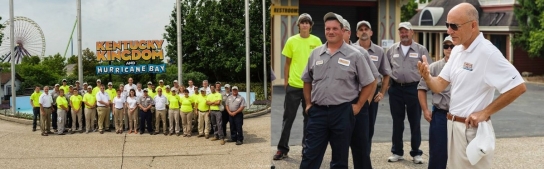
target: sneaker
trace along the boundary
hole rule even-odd
[[[281,160],[287,157],[287,153],[282,153],[281,151],[277,151],[277,153],[273,156],[273,160]]]
[[[423,160],[421,156],[422,155],[417,155],[413,157],[413,162],[416,164],[423,164]]]
[[[395,162],[400,160],[404,160],[403,156],[399,156],[399,155],[394,154],[388,158],[388,162]]]

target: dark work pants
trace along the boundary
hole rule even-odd
[[[56,105],[52,105],[52,107],[54,107],[52,112],[51,115],[52,116],[51,120],[52,124],[52,128],[55,130],[57,130],[58,126],[57,125],[58,116],[57,115],[57,111],[58,107],[57,109]]]
[[[153,133],[154,132],[152,123],[152,119],[153,113],[152,115],[151,110],[149,110],[146,112],[145,112],[142,110],[139,111],[140,121],[140,132],[143,133],[144,133],[147,124],[147,130],[149,133]]]
[[[239,113],[238,113],[234,116],[228,116],[229,118],[230,128],[231,136],[231,140],[238,141],[242,141],[244,140],[242,127],[243,125],[243,113],[241,112]]]
[[[352,130],[355,119],[353,112],[352,104],[350,102],[334,106],[325,106],[313,105],[308,112],[308,123],[305,129],[307,130],[305,140],[306,146],[303,150],[303,156],[300,167],[302,169],[316,169],[320,168],[328,143],[330,143],[332,151],[332,158],[330,164],[330,168],[348,168],[349,145],[350,145]]]
[[[410,126],[411,134],[411,149],[410,154],[412,157],[418,155],[422,155],[422,151],[419,149],[421,142],[421,132],[420,128],[421,110],[418,99],[417,90],[417,85],[405,86],[399,86],[394,83],[393,84],[388,91],[389,95],[389,99],[391,114],[393,121],[393,126],[392,145],[391,152],[396,155],[403,156],[404,152],[403,147],[403,141],[404,121],[407,114]]]
[[[72,127],[72,119],[73,121],[71,114],[71,110],[72,112],[71,106],[68,106],[68,112],[67,110],[66,115],[65,128],[67,129],[71,129]]]
[[[447,110],[439,109],[433,106],[432,119],[430,123],[429,134],[429,162],[428,169],[445,169],[447,165],[448,154],[447,149]]]
[[[210,110],[211,121],[211,125],[214,130],[214,136],[219,139],[224,139],[225,137],[225,133],[221,133],[223,132],[222,125],[222,115],[220,111],[218,110],[212,110],[211,112]]]
[[[368,109],[369,105],[366,101],[364,105],[360,112],[355,117],[355,122],[351,138],[351,142],[350,144],[353,160],[354,169],[372,169],[370,155],[368,150],[369,140],[368,134],[369,128],[368,129],[369,117]]]
[[[378,109],[379,105],[379,102],[375,102],[374,98],[376,95],[381,89],[381,87],[377,87],[377,88],[373,96],[373,98],[370,104],[368,109],[369,109],[368,117],[369,121],[368,130],[368,148],[367,150],[369,155],[371,152],[371,148],[372,140],[374,133],[374,128],[377,116]]]
[[[225,137],[227,136],[226,127],[227,127],[227,123],[230,123],[229,117],[231,116],[229,115],[228,114],[228,113],[226,109],[226,108],[225,106],[225,110],[221,112],[222,114],[222,129],[225,136]],[[236,130],[231,127],[230,129],[231,131],[234,130]],[[240,112],[239,114],[241,114]]]
[[[37,124],[37,120],[40,116],[40,107],[34,107],[33,110],[33,129],[36,129]]]
[[[277,147],[278,151],[280,151],[286,155],[289,151],[289,142],[292,126],[296,117],[298,108],[302,102],[302,114],[304,118],[303,123],[303,134],[302,145],[304,150],[305,144],[306,128],[308,121],[308,116],[304,111],[306,107],[305,101],[303,95],[303,88],[296,88],[289,86],[287,86],[284,103],[284,110],[282,128],[281,136]]]

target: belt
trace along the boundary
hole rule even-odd
[[[122,108],[115,108],[118,110],[124,109]]]
[[[209,110],[203,110],[205,111],[201,110],[199,110],[197,111],[203,112],[207,112]]]
[[[221,111],[219,110],[210,110],[213,111]]]
[[[402,86],[400,87],[409,86],[414,86],[419,84],[419,83],[418,81],[414,82],[406,83],[399,83],[393,80],[393,81],[392,85],[395,86]]]
[[[42,107],[46,109],[52,108],[50,107]]]
[[[96,106],[99,107],[106,107],[104,106]]]
[[[458,122],[465,123],[466,119],[465,117],[461,117],[452,115],[451,113],[447,113],[447,119],[450,120]],[[486,120],[487,122],[490,118],[490,117]]]

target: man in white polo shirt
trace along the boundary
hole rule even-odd
[[[526,87],[520,74],[516,69],[489,40],[485,39],[479,28],[479,17],[478,12],[475,7],[468,3],[461,3],[450,10],[447,17],[448,34],[452,37],[453,44],[458,45],[452,49],[450,61],[447,62],[443,69],[437,77],[430,77],[429,64],[419,62],[418,67],[419,71],[429,88],[435,93],[440,93],[451,83],[451,98],[447,125],[448,133],[448,168],[491,168],[493,154],[488,154],[482,158],[475,165],[471,165],[466,154],[467,145],[475,138],[479,122],[487,121],[490,127],[492,127],[490,117],[492,115],[511,103],[522,94],[526,91]],[[502,94],[497,99],[493,100],[496,89]]]
[[[106,119],[106,117],[109,117],[110,109],[109,110],[110,102],[110,98],[108,94],[104,90],[104,85],[102,85],[100,86],[100,90],[96,95],[97,105],[98,119],[98,123],[100,135],[104,133],[104,123],[110,119]],[[105,123],[108,125],[109,125],[109,123]],[[108,128],[108,126],[105,127]]]

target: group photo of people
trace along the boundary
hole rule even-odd
[[[238,87],[217,82],[213,85],[209,84],[207,80],[202,81],[201,86],[195,86],[193,80],[188,80],[186,86],[176,80],[167,85],[166,81],[160,80],[156,83],[150,82],[144,83],[148,86],[144,89],[141,82],[134,83],[133,78],[128,78],[126,84],[115,84],[111,82],[103,83],[101,79],[97,79],[94,87],[85,82],[81,86],[79,80],[72,85],[68,84],[66,79],[62,79],[62,84],[56,84],[52,86],[36,86],[34,91],[30,97],[30,102],[33,107],[33,120],[32,131],[37,131],[38,121],[41,135],[46,137],[50,134],[62,135],[80,133],[90,134],[95,132],[102,134],[106,132],[114,132],[118,134],[142,134],[173,136],[194,137],[200,137],[214,141],[218,140],[222,146],[227,142],[233,142],[237,145],[242,145],[244,140],[243,131],[243,111],[246,106],[246,99],[239,94]],[[230,124],[230,138],[227,138],[227,123]]]

